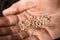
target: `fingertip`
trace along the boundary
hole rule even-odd
[[[9,24],[10,25],[14,25],[18,24],[19,20],[17,16],[15,15],[9,15],[11,16],[6,16],[7,20],[8,18]]]
[[[5,16],[15,14],[18,12],[17,8],[13,7],[9,7],[11,8],[8,8],[4,10],[3,11],[3,15]]]
[[[9,15],[11,16],[0,17],[0,27],[9,26],[18,24],[19,20],[19,18],[15,15]]]
[[[7,18],[5,17],[0,17],[0,27],[6,26],[7,25],[8,27],[9,23],[9,22]]]

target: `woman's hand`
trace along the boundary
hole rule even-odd
[[[29,34],[29,37],[28,38],[27,37],[24,40],[52,40],[57,38],[60,37],[60,31],[59,30],[60,30],[60,25],[59,25],[60,24],[60,17],[59,16],[60,16],[60,14],[59,14],[60,12],[59,12],[60,11],[59,2],[58,0],[54,0],[52,1],[52,0],[50,0],[48,1],[48,0],[21,0],[15,3],[10,7],[9,8],[3,11],[3,15],[6,16],[0,19],[1,21],[0,21],[0,25],[1,27],[4,26],[4,27],[7,26],[8,27],[8,26],[15,26],[14,28],[13,27],[11,28],[16,34],[14,35],[15,36],[15,35],[19,35],[20,33],[16,33],[17,29],[19,29],[18,26],[15,25],[20,21],[24,21],[25,19],[28,19],[32,15],[32,16],[39,16],[39,15],[48,15],[48,16],[51,16],[51,21],[50,21],[50,24],[47,27],[41,28],[40,29],[37,29],[32,27],[32,28],[31,27],[27,29],[27,33]],[[7,31],[11,34],[12,32]],[[16,36],[16,38],[21,36]],[[33,35],[33,36],[30,36],[30,35]],[[16,29],[14,30],[14,29]],[[1,29],[2,30],[2,29]],[[9,29],[8,30],[9,30]],[[15,31],[16,30],[16,31]],[[4,31],[5,32],[5,31]],[[6,32],[7,33],[7,32]],[[26,32],[25,32],[26,33]],[[26,35],[25,35],[26,36]],[[23,38],[22,39],[23,39]]]

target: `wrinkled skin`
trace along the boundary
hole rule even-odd
[[[8,9],[6,9],[3,11],[3,14],[5,17],[0,18],[0,26],[1,28],[0,28],[1,32],[0,33],[1,35],[3,35],[3,37],[0,36],[0,39],[3,39],[3,40],[10,40],[16,38],[16,40],[18,40],[18,39],[23,39],[23,40],[53,40],[57,38],[60,37],[60,31],[59,30],[60,30],[60,17],[59,16],[60,16],[59,12],[60,13],[60,5],[59,5],[60,3],[59,2],[60,2],[60,0],[22,0],[15,3],[10,7]],[[18,32],[19,31],[19,28],[18,25],[15,25],[16,24],[20,21],[24,21],[25,19],[28,19],[32,15],[33,16],[34,15],[34,16],[39,16],[39,15],[48,15],[51,16],[51,20],[49,25],[47,25],[47,27],[41,28],[40,29],[32,28],[32,27],[30,27],[27,29],[27,32]],[[7,37],[4,34],[7,34]],[[6,28],[7,26],[8,28]],[[33,35],[32,37],[31,35]],[[13,34],[13,35],[10,35]],[[12,26],[12,25],[14,25]],[[13,27],[13,26],[15,26]],[[10,28],[8,29],[8,28]],[[7,29],[5,30],[5,29]],[[8,34],[10,34],[8,35]],[[24,34],[26,34],[24,35]],[[13,37],[15,37],[13,38]],[[5,27],[5,28],[4,28]],[[8,30],[8,31],[7,30]],[[27,37],[28,37],[28,38]],[[4,38],[4,39],[3,39]],[[24,39],[23,39],[24,38]]]

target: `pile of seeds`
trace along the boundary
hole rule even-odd
[[[29,27],[42,28],[44,27],[42,26],[48,25],[50,21],[50,19],[51,17],[46,15],[44,16],[32,16],[28,19],[24,21],[20,21],[18,25],[19,25],[21,30],[25,30]]]

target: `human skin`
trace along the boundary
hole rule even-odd
[[[0,25],[2,28],[1,28],[2,31],[4,29],[4,27],[9,27],[10,28],[10,30],[12,30],[12,33],[11,33],[11,31],[10,32],[8,28],[6,28],[9,31],[9,33],[4,31],[3,31],[3,34],[1,33],[3,36],[4,32],[5,32],[6,35],[7,33],[10,34],[10,36],[12,36],[11,34],[13,34],[16,33],[15,35],[21,35],[21,33],[18,32],[18,33],[16,33],[18,31],[17,28],[19,29],[18,25],[14,25],[17,24],[19,21],[24,21],[25,19],[28,19],[32,15],[32,16],[39,16],[39,15],[48,15],[48,16],[51,16],[51,21],[50,21],[50,24],[47,27],[46,26],[44,28],[37,29],[32,27],[30,27],[27,29],[27,33],[28,33],[29,37],[25,39],[22,38],[23,40],[35,40],[35,39],[38,40],[39,39],[39,40],[52,40],[57,38],[60,37],[60,31],[59,31],[60,30],[60,14],[59,13],[60,13],[60,5],[59,5],[60,3],[59,2],[60,2],[60,0],[38,0],[38,1],[37,0],[22,0],[15,3],[10,7],[6,9],[3,11],[3,14],[5,17],[3,17],[0,19]],[[3,38],[7,38],[5,37],[4,36],[1,38],[1,36],[0,37],[1,39]],[[13,29],[12,25],[15,26]],[[10,37],[7,37],[8,39],[10,39]],[[25,33],[26,34],[26,32],[23,33],[22,35]],[[11,29],[10,27],[12,27]],[[17,28],[15,28],[15,27],[17,27]],[[33,35],[32,37],[31,35]],[[9,26],[11,26],[9,27]],[[14,30],[14,29],[16,29]],[[24,37],[25,37],[26,35]],[[20,36],[19,36],[21,38]],[[15,31],[16,30],[16,31]]]

